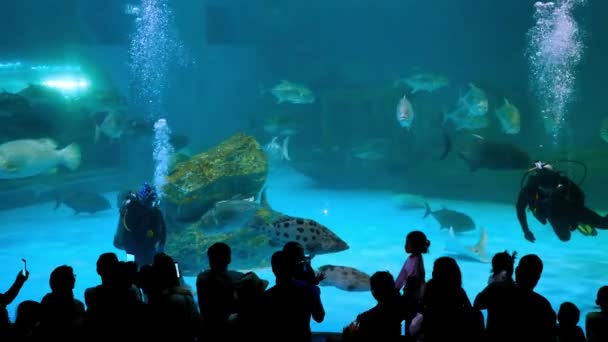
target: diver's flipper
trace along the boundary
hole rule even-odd
[[[585,224],[579,224],[576,228],[579,232],[585,236],[596,236],[597,234],[597,230],[593,227],[589,225]]]

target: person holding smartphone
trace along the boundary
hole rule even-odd
[[[2,318],[2,325],[10,323],[8,322],[9,316],[7,308],[8,305],[11,304],[18,295],[25,282],[29,277],[29,272],[25,265],[25,261],[26,260],[22,259],[24,263],[24,268],[18,272],[17,276],[14,282],[10,288],[4,293],[0,293],[0,307]]]

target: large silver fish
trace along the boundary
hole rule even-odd
[[[57,143],[51,139],[24,139],[18,140],[10,141],[0,145],[0,179],[13,179],[30,177],[49,172],[60,166],[64,166],[71,170],[75,170],[79,167],[81,158],[80,147],[76,144],[71,144],[62,149],[58,149]]]

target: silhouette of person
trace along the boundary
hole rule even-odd
[[[113,243],[116,248],[123,250],[134,256],[134,260],[139,266],[151,264],[156,253],[164,252],[164,248],[166,240],[166,226],[164,218],[159,206],[158,196],[154,190],[148,183],[144,183],[140,189],[135,193],[129,192],[120,207],[120,214],[116,232]]]

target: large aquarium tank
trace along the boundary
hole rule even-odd
[[[7,0],[0,2],[0,264],[0,292],[7,291],[25,266],[30,274],[15,300],[6,307],[13,322],[19,302],[41,299],[50,291],[49,276],[56,267],[69,264],[77,276],[73,295],[84,302],[84,290],[101,282],[95,266],[100,254],[113,251],[123,262],[130,258],[114,237],[124,222],[120,210],[129,190],[137,192],[145,182],[154,190],[167,227],[164,249],[178,264],[184,284],[196,292],[196,275],[209,268],[206,250],[216,242],[226,242],[232,250],[231,269],[254,273],[275,285],[269,258],[289,240],[301,243],[313,269],[326,275],[319,285],[326,316],[322,323],[310,323],[315,332],[339,332],[362,312],[375,305],[368,278],[377,271],[388,271],[396,278],[409,254],[404,249],[407,234],[422,230],[431,246],[423,256],[427,280],[431,279],[434,259],[453,256],[462,271],[463,287],[471,301],[487,285],[494,253],[517,252],[516,264],[526,254],[538,254],[545,266],[536,290],[547,298],[556,312],[563,301],[574,302],[580,309],[584,329],[584,315],[595,309],[595,293],[608,282],[608,226],[603,219],[608,210],[608,122],[605,92],[608,25],[605,20],[608,3],[600,0],[509,1],[463,0],[320,0],[298,1],[260,0],[82,0],[36,1]],[[532,183],[550,171],[564,177],[552,188]],[[522,193],[520,212],[527,214],[528,234],[521,227],[516,204]],[[578,186],[584,194],[584,202],[574,195]]]

